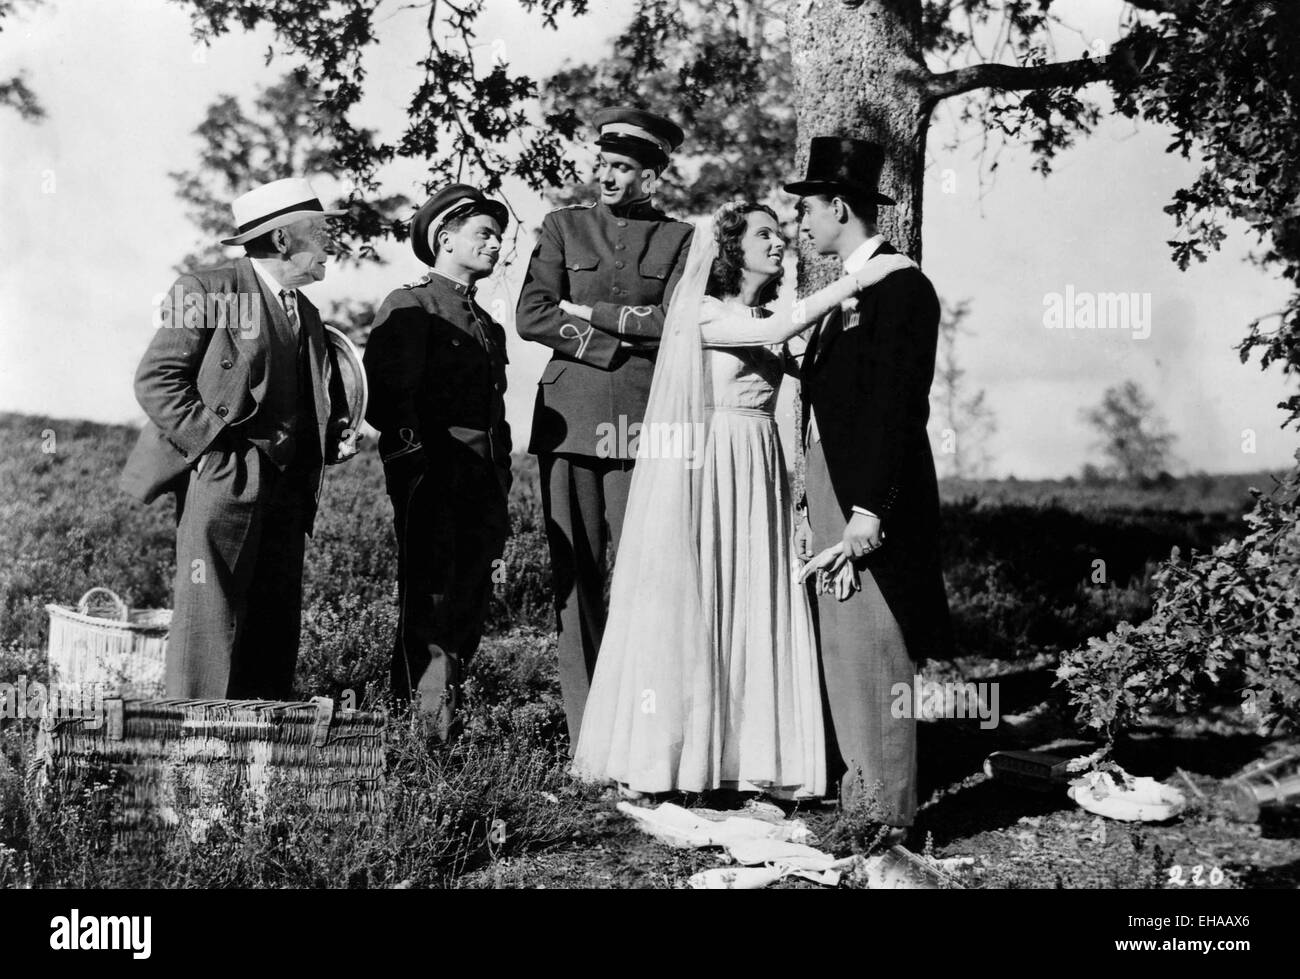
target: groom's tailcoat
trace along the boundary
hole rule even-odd
[[[806,412],[811,405],[835,498],[846,522],[856,505],[881,517],[884,546],[862,558],[858,566],[870,571],[900,628],[912,659],[948,656],[951,640],[949,612],[940,563],[939,500],[935,468],[926,428],[938,337],[939,303],[930,281],[919,269],[900,270],[857,293],[849,307],[832,310],[818,325],[805,352],[802,389]],[[875,254],[897,253],[886,241]]]
[[[815,549],[836,544],[856,507],[880,516],[884,545],[859,559],[861,590],[842,603],[832,595],[817,596],[819,650],[832,743],[844,765],[840,800],[853,802],[864,791],[879,807],[878,818],[893,825],[910,826],[916,812],[916,721],[912,712],[914,686],[917,660],[944,655],[949,643],[948,610],[939,560],[939,505],[936,476],[926,431],[928,399],[936,352],[939,306],[934,290],[919,269],[896,271],[825,316],[811,338],[802,363],[805,408],[821,438],[808,446],[805,488]],[[886,242],[876,252],[894,252]]]

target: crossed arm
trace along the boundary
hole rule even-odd
[[[542,343],[571,358],[605,369],[612,368],[619,353],[639,342],[654,343],[661,336],[667,303],[683,272],[685,244],[667,281],[662,302],[657,305],[624,305],[599,301],[592,306],[571,303],[563,241],[551,214],[543,221],[517,306],[516,328],[522,338]]]

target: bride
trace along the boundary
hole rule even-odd
[[[796,578],[793,505],[773,411],[783,372],[795,370],[784,343],[852,294],[913,262],[899,255],[882,256],[774,316],[766,307],[778,294],[786,245],[773,210],[759,203],[726,204],[693,238],[685,272],[670,302],[642,429],[610,595],[610,610],[574,755],[573,772],[581,778],[617,783],[630,793],[732,789],[799,798],[826,794],[826,762],[818,661],[807,594]],[[842,566],[832,586],[844,598],[853,587],[851,565]]]

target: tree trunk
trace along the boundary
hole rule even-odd
[[[809,142],[813,136],[840,135],[861,138],[882,144],[886,154],[879,188],[898,205],[880,207],[878,228],[893,245],[920,263],[921,254],[921,218],[925,140],[929,117],[922,87],[927,75],[920,44],[921,0],[789,0],[787,22],[793,65],[798,143],[795,177],[806,172]],[[799,290],[802,295],[842,274],[838,260],[819,258],[800,235]],[[794,485],[796,498],[803,497],[805,465],[801,439],[795,439]],[[800,399],[794,399],[795,431],[804,428]]]
[[[925,138],[929,114],[924,105],[922,85],[927,73],[920,48],[920,0],[791,0],[788,21],[794,70],[796,115],[799,138],[797,170],[803,174],[811,137],[836,134],[879,142],[886,150],[880,190],[897,201],[897,206],[881,206],[879,230],[901,251],[919,262],[921,253],[921,215]],[[814,257],[806,251],[801,254],[801,285],[806,285],[803,271]]]

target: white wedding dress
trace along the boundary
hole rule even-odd
[[[576,745],[573,770],[580,777],[621,783],[642,793],[719,789],[762,790],[783,797],[818,797],[826,792],[826,759],[818,661],[807,594],[795,577],[793,510],[785,463],[773,411],[783,371],[783,355],[765,346],[781,332],[775,320],[702,294],[698,266],[693,280],[689,265],[670,315],[645,423],[701,418],[705,439],[698,471],[687,473],[680,460],[638,459],[611,594],[610,614]]]
[[[723,687],[719,702],[722,741],[719,780],[723,787],[745,789],[760,788],[780,794],[819,796],[825,793],[825,744],[818,661],[812,619],[805,587],[796,581],[793,504],[774,409],[784,369],[784,354],[762,346],[741,346],[762,327],[711,297],[704,298],[702,333],[712,383],[713,409],[706,443],[702,545],[714,547],[713,575],[705,578],[705,608],[714,612],[714,637]]]

